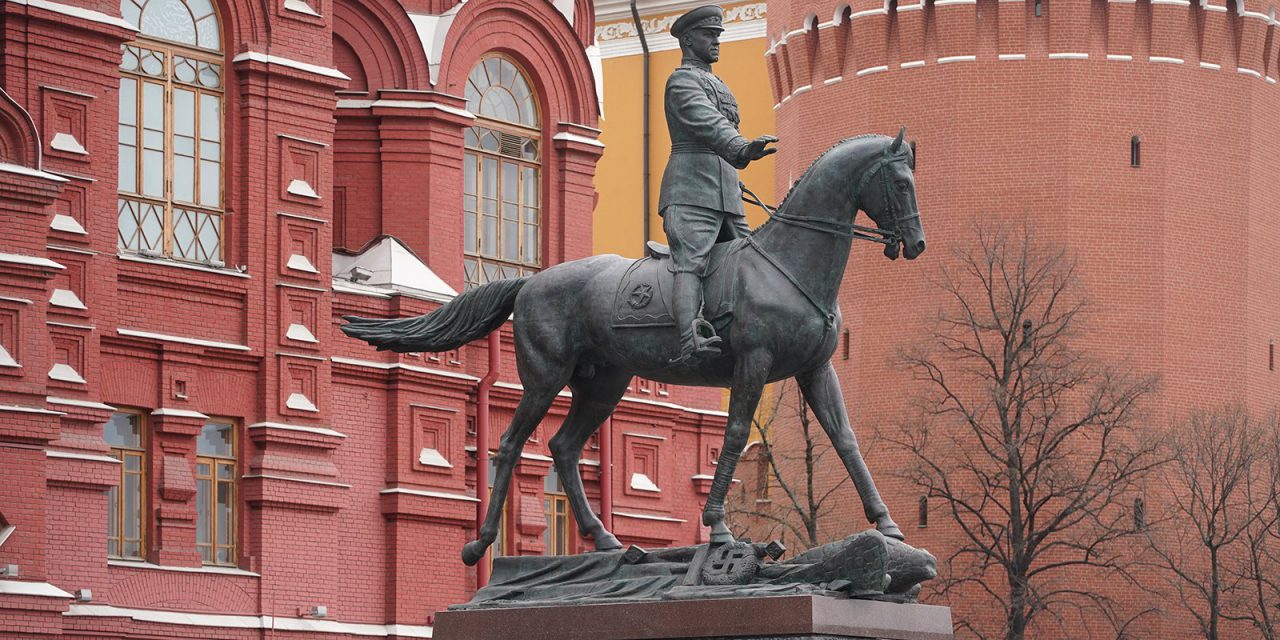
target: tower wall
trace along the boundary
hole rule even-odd
[[[1274,409],[1280,379],[1268,360],[1280,313],[1280,266],[1275,258],[1280,234],[1280,143],[1276,24],[1271,7],[1256,1],[1221,5],[1165,0],[1115,1],[1041,0],[1039,16],[1034,1],[952,0],[847,3],[770,0],[767,62],[775,98],[779,147],[776,189],[782,194],[818,154],[843,137],[866,132],[893,134],[903,124],[917,147],[917,195],[930,248],[914,263],[888,262],[868,243],[855,246],[840,300],[851,349],[835,356],[855,429],[868,445],[870,466],[909,540],[945,557],[958,534],[941,526],[916,530],[917,490],[892,476],[908,458],[875,436],[900,423],[913,382],[894,354],[923,339],[942,297],[929,281],[959,246],[973,241],[972,225],[979,220],[1017,236],[1028,222],[1040,238],[1064,245],[1079,261],[1079,274],[1095,311],[1087,319],[1089,353],[1118,367],[1159,375],[1159,394],[1149,404],[1148,429],[1161,429],[1192,411],[1240,402],[1258,416]],[[1185,622],[1174,616],[1151,622],[1178,636]],[[1140,166],[1131,166],[1130,144],[1135,135],[1141,140]],[[849,528],[859,528],[862,519],[850,495]]]

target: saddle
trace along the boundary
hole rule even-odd
[[[673,262],[668,248],[651,240],[646,247],[646,257],[633,262],[621,279],[615,294],[611,324],[612,328],[674,327],[676,323],[672,311],[673,277]],[[703,316],[721,334],[731,324],[738,276],[737,262],[746,243],[745,238],[716,244],[710,253],[707,270],[703,278]]]

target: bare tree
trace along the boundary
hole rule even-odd
[[[1065,626],[1070,615],[1110,621],[1109,634],[1122,635],[1126,621],[1112,600],[1081,584],[1086,571],[1124,574],[1128,555],[1122,542],[1136,535],[1132,510],[1139,482],[1161,462],[1157,449],[1138,433],[1140,403],[1153,389],[1153,379],[1122,374],[1090,359],[1079,347],[1086,302],[1079,286],[1075,263],[1060,249],[1036,242],[1027,231],[1017,239],[979,229],[974,245],[956,252],[957,263],[942,271],[937,281],[944,301],[928,341],[902,356],[920,383],[918,422],[906,424],[894,441],[911,452],[914,463],[903,473],[943,510],[960,535],[935,590],[985,597],[1001,613],[1000,620],[957,619],[957,629],[981,637],[1023,638],[1039,618]]]
[[[727,510],[730,515],[737,516],[738,533],[756,539],[779,538],[786,544],[799,546],[802,551],[822,544],[822,524],[835,507],[833,497],[850,479],[839,464],[840,474],[821,474],[825,457],[833,451],[824,431],[813,421],[799,389],[787,380],[772,387],[772,395],[753,418],[752,428],[755,441],[749,454],[758,466],[756,475],[740,484],[740,490],[731,495]],[[781,425],[795,431],[779,431]]]
[[[1224,638],[1224,627],[1231,622],[1250,624],[1268,640],[1276,639],[1276,607],[1280,605],[1280,571],[1277,488],[1280,447],[1275,420],[1260,424],[1239,407],[1208,414],[1197,414],[1172,429],[1167,440],[1174,462],[1164,473],[1165,483],[1171,502],[1167,513],[1149,528],[1148,537],[1155,565],[1167,579],[1166,592],[1174,603],[1195,619],[1201,636],[1207,640]]]
[[[1262,476],[1261,487],[1250,490],[1256,506],[1263,513],[1246,532],[1247,552],[1240,574],[1247,585],[1248,603],[1239,617],[1248,622],[1267,640],[1280,640],[1280,422],[1273,413],[1261,435],[1264,451],[1260,472]]]

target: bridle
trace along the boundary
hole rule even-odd
[[[779,212],[777,208],[766,204],[752,192],[743,186],[743,200],[761,207],[770,215],[771,219],[786,224],[841,237],[865,240],[889,246],[902,242],[904,237],[903,227],[906,222],[919,218],[919,213],[904,215],[895,199],[885,198],[892,188],[890,173],[882,170],[894,163],[909,163],[909,157],[899,144],[891,143],[882,153],[869,162],[853,192],[859,198],[872,179],[879,177],[881,181],[881,191],[883,202],[891,219],[891,227],[887,229],[876,228],[815,217],[793,215]],[[855,213],[859,207],[855,201]]]
[[[896,200],[888,196],[891,192],[891,178],[885,168],[894,163],[909,163],[909,156],[901,148],[902,133],[898,139],[877,156],[869,162],[853,192],[856,197],[861,197],[862,192],[875,176],[880,176],[882,200],[887,198],[886,208],[891,217],[892,225],[890,229],[873,228],[816,217],[792,215],[778,212],[776,208],[765,204],[753,193],[742,184],[743,200],[758,205],[770,214],[772,220],[782,223],[841,237],[865,240],[891,246],[903,241],[902,225],[908,221],[919,218],[919,214],[902,215]],[[834,310],[823,303],[781,263],[756,242],[753,236],[747,236],[746,245],[754,249],[783,275],[823,316],[828,331],[835,327],[836,320]],[[855,216],[859,205],[855,202]]]

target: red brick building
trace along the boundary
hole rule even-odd
[[[475,482],[476,450],[494,448],[520,395],[509,336],[442,354],[382,354],[337,332],[343,314],[389,317],[429,312],[465,286],[525,273],[590,254],[599,90],[590,2],[567,0],[272,0],[23,0],[3,4],[0,61],[0,606],[0,635],[112,637],[430,637],[433,613],[468,598],[479,577],[458,560],[486,489]],[[593,441],[582,465],[589,495],[621,540],[650,546],[694,542],[701,534],[695,517],[724,428],[718,391],[674,390],[638,379],[611,421]],[[501,548],[507,554],[565,553],[584,548],[565,510],[545,444],[569,406],[565,396],[526,450],[508,508]]]
[[[972,241],[972,223],[981,217],[996,226],[1033,222],[1041,237],[1063,244],[1079,259],[1083,284],[1099,314],[1091,320],[1090,353],[1160,377],[1160,392],[1149,417],[1153,430],[1195,410],[1240,402],[1260,416],[1274,408],[1280,383],[1273,356],[1280,309],[1279,217],[1280,120],[1280,41],[1274,6],[1252,0],[1189,2],[1182,0],[941,0],[917,2],[770,0],[768,61],[781,144],[776,185],[780,194],[817,154],[844,136],[865,132],[894,133],[904,124],[917,146],[917,190],[930,250],[914,264],[889,263],[871,246],[855,246],[841,301],[851,346],[836,358],[852,419],[872,452],[867,459],[890,506],[911,542],[945,557],[954,532],[936,512],[934,527],[917,528],[919,490],[894,480],[889,470],[905,460],[872,434],[901,420],[911,373],[891,364],[897,351],[918,341],[941,298],[928,280],[959,243]],[[1172,606],[1132,631],[1151,638],[1190,637]],[[957,620],[982,617],[972,603],[954,602]],[[1135,593],[1121,603],[1144,608],[1151,600]],[[1149,495],[1148,510],[1159,509],[1160,495]],[[1059,637],[1053,629],[1040,629],[1037,638]],[[1080,589],[1109,589],[1082,579]],[[856,508],[847,517],[861,524]]]

